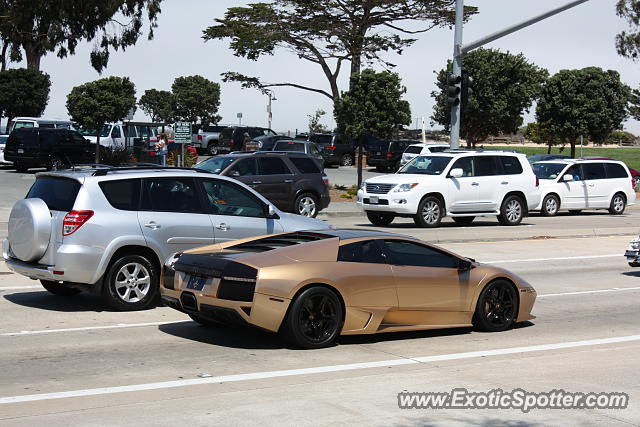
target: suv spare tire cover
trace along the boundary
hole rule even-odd
[[[25,262],[30,262],[38,260],[44,255],[49,244],[51,233],[51,215],[48,207],[42,199],[36,198],[30,198],[17,201],[11,211],[8,226],[8,238],[11,250],[19,259]]]

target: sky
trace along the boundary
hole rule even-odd
[[[222,83],[220,74],[228,70],[259,77],[265,82],[293,82],[328,90],[328,84],[319,67],[302,60],[285,50],[276,51],[275,55],[252,61],[234,56],[227,40],[203,41],[202,31],[224,15],[227,8],[248,3],[244,1],[214,0],[163,0],[154,40],[148,41],[144,35],[135,46],[123,51],[112,52],[108,67],[101,75],[91,68],[89,58],[94,42],[86,42],[79,45],[75,55],[61,60],[51,53],[42,59],[41,70],[50,74],[52,82],[49,104],[43,116],[54,118],[67,118],[66,96],[74,86],[106,76],[128,76],[135,84],[138,98],[148,89],[169,90],[175,77],[198,74],[221,84],[221,104],[219,113],[223,124],[238,124],[237,113],[242,113],[242,124],[267,126],[267,97],[256,90],[243,89],[236,83]],[[615,0],[591,0],[586,3],[489,44],[484,47],[523,54],[532,62],[553,74],[562,69],[575,69],[594,66],[618,71],[626,84],[638,89],[640,82],[639,63],[617,56],[614,44],[615,35],[628,25],[615,15]],[[401,55],[387,54],[384,59],[397,65],[394,71],[399,73],[407,90],[405,97],[410,103],[413,119],[412,128],[420,126],[423,116],[429,129],[434,102],[430,95],[435,88],[435,72],[443,68],[453,51],[453,29],[440,28],[415,36],[418,40]],[[464,27],[464,41],[469,42],[564,4],[569,0],[469,0],[465,4],[479,7],[479,12]],[[331,100],[325,96],[292,88],[276,88],[274,92],[276,99],[272,104],[273,117],[272,128],[278,132],[302,132],[308,129],[309,116],[319,109],[328,112],[320,122],[333,127]],[[640,135],[640,123],[632,119],[624,124],[627,130]],[[138,108],[135,120],[149,120]],[[341,89],[346,90],[347,74],[343,73]],[[525,115],[525,122],[536,120],[532,113]],[[382,70],[379,65],[373,64],[373,69]]]

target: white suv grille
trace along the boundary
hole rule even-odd
[[[366,192],[369,194],[386,194],[396,185],[394,184],[373,184],[367,183],[366,186]]]

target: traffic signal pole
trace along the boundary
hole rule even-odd
[[[589,1],[590,0],[576,0],[530,19],[502,30],[463,46],[462,41],[463,16],[464,8],[464,0],[456,0],[456,11],[454,41],[453,70],[452,74],[454,78],[461,77],[462,73],[462,61],[463,55],[479,47],[520,30],[557,14]],[[461,106],[460,103],[451,105],[451,140],[450,144],[451,148],[459,148],[459,142],[461,111]]]

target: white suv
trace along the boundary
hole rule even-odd
[[[576,160],[570,159],[538,162],[533,165],[534,172],[540,181],[541,196],[541,203],[533,209],[545,216],[555,216],[559,210],[567,210],[571,213],[578,213],[584,209],[608,209],[611,214],[618,215],[623,213],[626,206],[634,204],[636,198],[633,179],[627,167],[623,162],[608,160]]]
[[[540,202],[538,182],[524,154],[492,151],[450,151],[416,157],[395,174],[376,177],[365,181],[358,193],[357,203],[366,213],[372,224],[381,226],[390,224],[396,216],[413,218],[416,224],[425,227],[437,227],[444,216],[450,216],[459,224],[470,224],[476,216],[496,216],[502,225],[518,225],[529,210],[535,208]]]
[[[413,159],[419,155],[424,155],[438,152],[442,152],[451,148],[448,144],[421,143],[417,144],[413,144],[407,147],[401,157],[400,166],[403,166]]]

